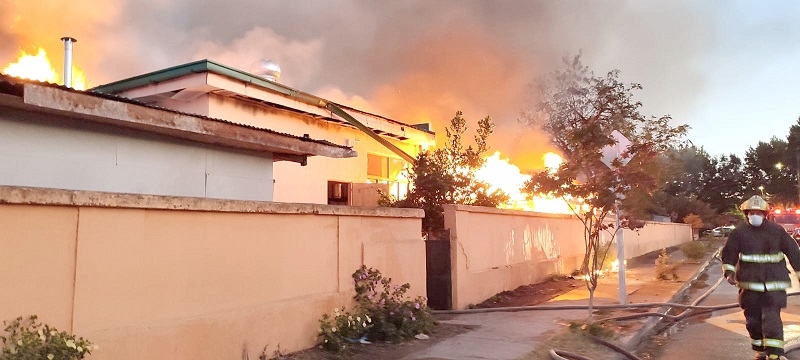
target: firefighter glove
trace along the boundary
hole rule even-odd
[[[731,271],[726,271],[725,273],[725,277],[728,283],[732,285],[736,285],[737,283],[735,275],[735,272]]]

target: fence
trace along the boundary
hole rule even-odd
[[[420,236],[422,210],[412,209],[367,209],[321,205],[219,200],[10,187],[0,187],[0,274],[0,319],[10,319],[20,315],[36,314],[47,323],[92,340],[100,346],[93,359],[219,359],[258,358],[263,349],[271,356],[277,349],[285,353],[314,346],[320,315],[350,302],[353,295],[351,274],[362,264],[378,269],[398,284],[411,283],[411,296],[425,295],[425,245]]]
[[[450,230],[452,304],[454,309],[462,309],[485,300],[501,291],[512,290],[522,285],[544,281],[554,274],[567,275],[579,268],[585,252],[583,224],[574,216],[537,213],[458,205],[445,205],[445,227]],[[626,259],[692,240],[691,227],[686,224],[648,222],[644,228],[638,231],[626,230],[623,236]],[[611,235],[603,234],[604,241],[611,241]],[[616,246],[611,246],[611,252],[615,253]]]

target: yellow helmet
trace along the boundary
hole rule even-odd
[[[769,205],[764,199],[757,195],[754,195],[740,205],[740,210],[744,211],[753,210],[758,210],[766,212],[769,210]]]

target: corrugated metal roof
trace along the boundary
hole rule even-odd
[[[209,72],[234,78],[238,80],[260,86],[274,91],[292,96],[305,96],[313,99],[318,97],[287,86],[279,83],[270,81],[247,72],[218,63],[207,59],[197,61],[167,68],[102,85],[90,89],[90,91],[111,94],[117,94],[124,91],[161,82],[196,73]],[[429,134],[436,134],[432,131],[376,114],[367,112],[333,102],[326,99],[319,98],[341,108],[375,117],[397,125],[410,127]]]
[[[66,91],[83,94],[103,99],[128,103],[171,113],[194,117],[223,123],[249,129],[256,131],[260,131],[295,139],[302,141],[309,142],[346,149],[351,149],[351,147],[340,145],[324,140],[319,140],[280,132],[269,129],[239,123],[227,120],[189,113],[143,103],[138,101],[123,97],[99,92],[87,91],[78,90],[60,85],[51,83],[19,78],[0,73],[0,93],[5,93],[18,96],[23,96],[23,84],[27,83],[36,84],[49,87],[56,88]]]

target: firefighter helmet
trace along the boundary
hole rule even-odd
[[[740,205],[740,209],[744,212],[751,210],[757,210],[767,212],[769,209],[769,205],[764,199],[757,195],[754,195]]]

